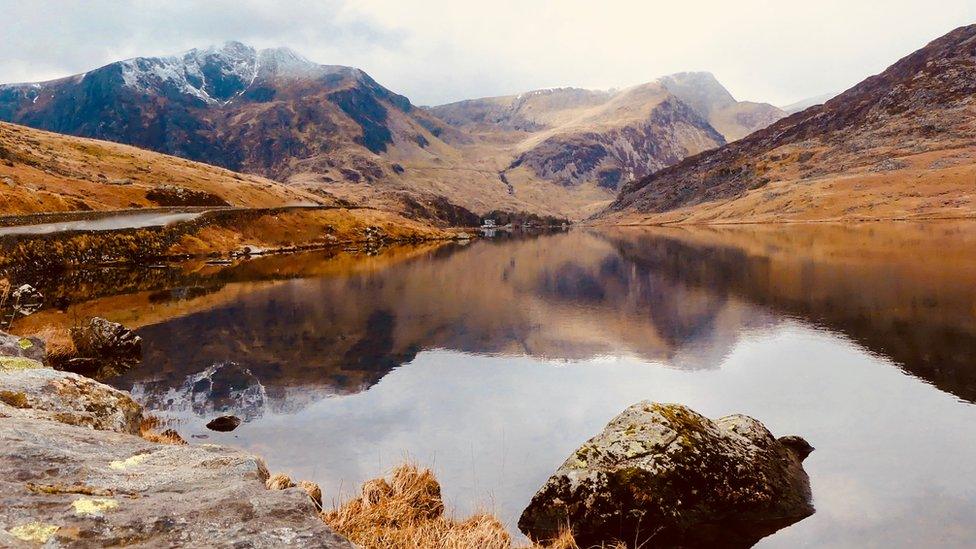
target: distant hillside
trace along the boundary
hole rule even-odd
[[[430,108],[430,113],[473,138],[473,142],[459,145],[471,158],[494,158],[508,182],[524,182],[539,178],[578,193],[585,192],[608,201],[622,184],[675,163],[686,157],[723,144],[767,125],[785,114],[771,105],[736,101],[709,73],[683,73],[621,90],[604,91],[568,88],[538,90],[516,95],[469,100]]]
[[[905,218],[967,216],[976,214],[976,71],[976,25],[956,29],[822,105],[815,106],[784,119],[737,142],[697,155],[626,186],[602,218],[633,222],[773,221],[777,220]]]
[[[381,86],[360,69],[316,64],[285,48],[258,50],[230,41],[222,46],[191,50],[176,56],[132,59],[113,63],[86,73],[49,82],[0,86],[0,119],[52,131],[119,142],[274,179],[317,192],[325,190],[354,200],[372,198],[381,205],[398,203],[397,193],[406,194],[412,202],[429,202],[441,197],[474,210],[487,211],[500,208],[517,212],[532,207],[511,196],[496,174],[462,172],[462,177],[444,177],[446,168],[468,167],[455,149],[445,144],[438,136],[463,143],[464,137],[403,97]],[[390,201],[373,195],[378,192],[395,193]]]
[[[572,89],[543,90],[502,98],[487,98],[422,110],[356,68],[315,63],[286,48],[255,49],[235,41],[165,57],[141,57],[112,63],[85,73],[47,82],[0,85],[0,120],[66,134],[114,141],[277,180],[295,188],[427,218],[464,220],[491,212],[519,212],[579,219],[606,207],[621,185],[766,125],[782,113],[770,105],[738,102],[708,73],[683,73],[659,81],[613,92]]]

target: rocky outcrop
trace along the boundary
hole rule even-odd
[[[77,375],[43,368],[39,362],[19,357],[23,367],[0,369],[0,442],[0,547],[34,546],[46,543],[57,547],[125,546],[144,547],[178,546],[209,547],[307,547],[352,548],[349,542],[333,532],[317,515],[317,505],[302,487],[267,490],[268,470],[261,459],[236,450],[217,446],[163,445],[135,437],[143,411],[126,394]]]
[[[48,420],[89,429],[105,430],[138,435],[142,416],[142,408],[125,393],[76,374],[58,371],[44,367],[39,361],[16,368],[4,368],[0,364],[0,400],[12,409],[6,410],[5,415],[22,419]]]
[[[623,541],[639,546],[670,547],[749,546],[764,537],[813,513],[809,480],[801,464],[812,449],[802,438],[793,436],[776,439],[758,420],[742,415],[727,416],[713,421],[681,405],[644,402],[629,407],[609,423],[605,430],[575,451],[534,497],[520,518],[519,528],[534,540],[554,539],[568,524],[581,547]]]
[[[23,284],[12,291],[9,297],[13,310],[24,316],[32,314],[40,309],[43,305],[43,295],[37,290],[29,284]]]

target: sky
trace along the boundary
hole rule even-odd
[[[37,81],[75,74],[124,58],[170,54],[235,39],[256,47],[288,46],[316,62],[360,67],[390,89],[407,96],[417,105],[432,105],[469,98],[509,94],[549,87],[617,88],[649,81],[664,74],[692,70],[711,71],[737,98],[783,105],[809,97],[842,91],[956,27],[976,22],[976,0],[783,0],[587,1],[495,0],[487,2],[456,0],[334,0],[274,2],[255,0],[167,0],[93,0],[73,2],[66,0],[0,0],[5,22],[0,47],[0,83]]]

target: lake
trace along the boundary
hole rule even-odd
[[[539,236],[504,236],[459,244],[390,249],[376,256],[324,252],[265,257],[221,267],[199,263],[170,268],[67,275],[46,291],[63,294],[63,312],[46,311],[22,320],[41,323],[99,314],[137,328],[144,341],[144,365],[111,382],[174,423],[187,440],[238,445],[266,457],[270,470],[321,483],[327,500],[354,495],[362,481],[380,475],[406,459],[434,469],[449,507],[461,516],[475,510],[492,510],[512,528],[533,494],[568,455],[627,406],[643,399],[683,403],[711,417],[743,412],[762,420],[775,435],[802,434],[816,449],[804,463],[811,478],[816,514],[761,541],[763,547],[969,546],[976,535],[976,222],[837,225],[583,229]],[[222,413],[234,413],[246,421],[231,434],[208,431],[204,423]]]

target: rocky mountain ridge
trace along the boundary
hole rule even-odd
[[[519,212],[579,218],[608,203],[620,185],[726,141],[715,122],[669,91],[662,81],[611,92],[573,89],[539,90],[510,98],[466,101],[463,107],[416,108],[408,99],[385,88],[358,68],[317,64],[286,48],[255,49],[237,41],[165,57],[142,57],[116,62],[75,76],[39,83],[0,85],[0,120],[68,134],[115,141],[273,179],[316,194],[328,194],[413,215],[441,218],[459,208],[480,216],[492,211]],[[747,111],[725,117],[760,126],[772,115],[734,101],[723,106]],[[695,88],[694,78],[680,89]]]

